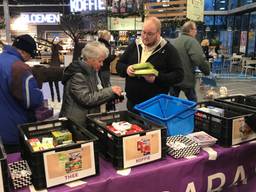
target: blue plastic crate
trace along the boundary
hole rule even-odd
[[[195,115],[196,102],[194,102],[179,98],[163,94],[159,95],[154,97],[146,101],[135,106],[135,110],[137,110],[140,114],[140,115],[153,121],[159,124],[167,126],[167,136],[180,135],[185,135],[194,131],[194,113]]]

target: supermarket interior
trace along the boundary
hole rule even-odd
[[[256,192],[256,186],[256,2],[252,0],[71,0],[0,0],[0,119],[2,123],[0,127],[0,192],[81,192],[220,192]]]

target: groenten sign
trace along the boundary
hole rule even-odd
[[[106,9],[106,0],[70,0],[70,8],[71,12],[77,12],[94,11],[101,11]]]
[[[26,12],[20,14],[21,19],[27,23],[39,25],[49,25],[58,24],[60,21],[60,14],[57,12],[50,12],[46,13],[42,12]]]

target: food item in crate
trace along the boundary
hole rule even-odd
[[[198,111],[202,111],[213,115],[220,116],[220,117],[224,116],[224,109],[222,108],[212,106],[208,106],[206,107],[202,107],[198,109]]]
[[[113,122],[112,125],[108,125],[107,128],[114,133],[118,135],[128,135],[133,133],[137,133],[143,131],[143,129],[137,125],[135,124],[130,124],[129,122],[123,121],[119,121],[121,122]]]
[[[44,150],[43,146],[42,145],[42,144],[38,138],[32,138],[28,140],[29,143],[32,148],[32,149],[34,152]]]
[[[45,148],[43,149],[47,149],[54,148],[53,139],[52,137],[43,137],[42,140],[42,146]]]
[[[73,142],[72,141],[72,134],[69,130],[65,129],[64,130],[60,130],[51,132],[53,137],[53,142],[55,146],[64,144],[69,143]]]
[[[215,122],[219,122],[217,123],[221,122],[221,119],[219,117],[223,117],[224,117],[225,110],[222,108],[217,107],[213,106],[205,106],[207,107],[203,107],[199,108],[196,114],[197,117],[207,118],[208,115],[206,115],[208,114],[212,115],[219,116],[217,117],[212,117],[211,120]],[[204,114],[201,112],[208,113],[207,114]]]
[[[39,139],[40,138],[32,138],[28,140],[29,144],[31,145],[32,149],[34,152],[39,151],[45,150],[48,149],[54,148],[53,142],[53,138],[50,138],[46,137],[48,138],[43,137],[41,142]]]

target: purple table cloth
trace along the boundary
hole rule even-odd
[[[224,148],[216,145],[208,150],[201,150],[200,154],[193,158],[187,159],[185,158],[177,160],[169,156],[163,160],[159,160],[151,163],[131,168],[130,174],[126,176],[119,175],[112,165],[112,164],[100,158],[100,175],[88,178],[84,178],[85,184],[71,188],[65,185],[54,187],[48,189],[49,192],[81,192],[79,191],[88,192],[163,192],[184,192],[188,191],[195,192],[205,192],[221,188],[226,192],[256,192],[256,142],[251,142],[236,147]],[[9,162],[20,160],[20,156],[17,152],[16,154],[11,154],[7,157]],[[29,191],[28,187],[23,189],[17,190],[19,192],[25,192]]]

